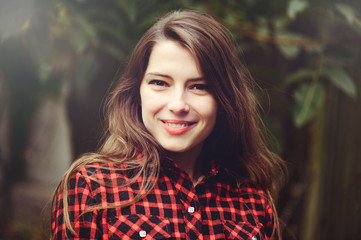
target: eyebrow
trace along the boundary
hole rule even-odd
[[[166,78],[171,79],[173,79],[172,77],[166,74],[159,73],[157,72],[150,72],[146,74],[147,75],[145,76],[150,75]],[[199,77],[187,79],[189,81],[201,81],[206,79],[202,76],[200,77]]]

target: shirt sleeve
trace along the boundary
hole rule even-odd
[[[265,217],[265,222],[264,227],[265,239],[275,240],[278,239],[277,226],[275,220],[275,215],[274,210],[269,206],[271,205],[267,204],[266,205],[265,212],[266,210]]]
[[[68,210],[70,222],[75,232],[75,235],[67,228],[64,217],[63,200],[63,196],[62,192],[58,193],[55,205],[53,209],[52,218],[52,239],[55,240],[66,239],[75,240],[89,240],[102,239],[99,227],[97,223],[98,215],[98,211],[96,210],[88,211],[90,207],[94,206],[95,202],[92,196],[91,185],[90,179],[88,177],[84,177],[80,172],[76,172],[70,179],[67,192],[68,196]]]
[[[260,232],[260,236],[256,236],[257,239],[268,240],[274,240],[278,239],[277,226],[276,215],[272,206],[269,199],[264,191],[257,187],[253,184],[245,180],[241,185],[240,189],[241,195],[241,200],[245,206],[245,212],[246,218],[254,222],[252,223],[261,226]]]

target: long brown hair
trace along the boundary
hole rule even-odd
[[[63,192],[64,218],[69,229],[73,232],[69,219],[66,191],[69,179],[79,167],[97,162],[108,162],[125,163],[135,170],[134,181],[141,175],[143,176],[142,191],[134,201],[141,199],[154,187],[155,181],[150,180],[158,177],[160,161],[164,155],[164,151],[154,138],[146,129],[141,118],[139,89],[153,46],[158,42],[165,39],[176,41],[191,53],[197,60],[201,69],[210,91],[217,100],[220,111],[214,130],[207,140],[207,145],[212,154],[224,167],[231,166],[235,176],[248,179],[265,191],[272,207],[275,195],[276,177],[282,168],[282,161],[268,149],[261,134],[261,123],[255,99],[251,92],[252,81],[247,70],[240,62],[230,38],[219,23],[207,14],[188,10],[172,12],[157,21],[145,34],[134,49],[132,56],[125,72],[118,84],[109,96],[107,107],[107,117],[108,127],[105,141],[98,153],[88,154],[80,158],[71,166],[56,192]],[[136,157],[141,152],[141,158]]]

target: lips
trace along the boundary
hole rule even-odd
[[[162,124],[163,122],[163,127],[169,134],[174,135],[179,135],[184,133],[188,131],[196,122],[187,121],[169,120],[161,120]]]

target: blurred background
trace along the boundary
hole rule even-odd
[[[269,141],[273,148],[288,164],[289,178],[282,190],[277,205],[282,224],[284,239],[312,240],[317,239],[361,239],[361,95],[361,1],[303,0],[230,0],[226,1],[210,0],[0,0],[0,239],[49,239],[49,206],[54,189],[71,162],[82,154],[96,149],[104,127],[103,108],[105,97],[121,74],[134,46],[145,31],[158,17],[171,10],[183,8],[195,9],[210,14],[230,30],[230,34],[236,43],[239,56],[249,68],[255,80],[261,88],[254,90],[263,109],[262,116],[272,136]]]

